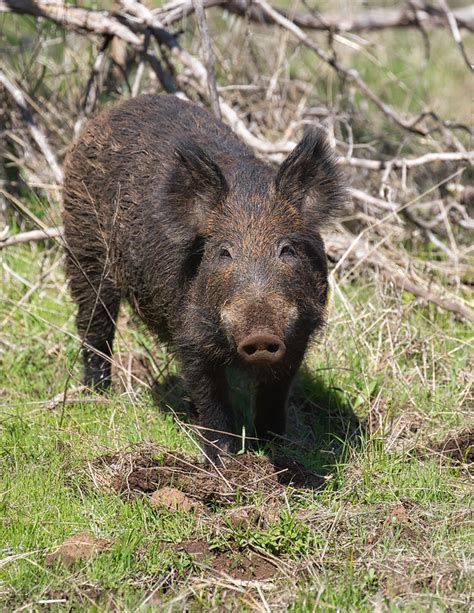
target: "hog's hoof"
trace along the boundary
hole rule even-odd
[[[238,437],[226,436],[228,437],[220,437],[219,439],[206,443],[203,450],[206,462],[210,464],[214,464],[217,466],[225,466],[226,460],[235,455],[238,450]]]
[[[95,392],[100,394],[105,393],[109,391],[111,387],[111,377],[98,375],[99,376],[84,377],[84,385]]]

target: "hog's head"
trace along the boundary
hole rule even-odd
[[[328,288],[326,255],[320,229],[341,210],[347,198],[347,192],[341,171],[322,131],[318,130],[307,134],[275,173],[272,169],[251,157],[227,163],[225,159],[213,159],[198,147],[182,147],[177,151],[178,167],[174,180],[175,202],[181,203],[182,214],[195,229],[193,248],[200,252],[193,276],[194,316],[199,322],[203,345],[214,344],[215,351],[210,354],[253,367],[290,367],[301,360],[311,334],[323,325]]]

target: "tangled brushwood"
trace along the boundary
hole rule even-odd
[[[87,9],[46,0],[34,2],[1,0],[0,12],[33,16],[40,29],[35,36],[33,59],[21,74],[5,53],[0,72],[4,142],[1,194],[4,210],[12,206],[37,229],[11,237],[7,228],[3,231],[0,247],[48,237],[60,237],[60,229],[33,217],[17,198],[23,184],[55,204],[62,179],[61,159],[69,142],[78,134],[84,119],[94,113],[102,99],[135,96],[139,93],[163,91],[210,106],[256,154],[271,162],[280,162],[294,147],[305,126],[322,123],[328,131],[341,165],[347,166],[352,180],[353,212],[344,219],[336,234],[326,237],[327,253],[339,272],[371,269],[386,283],[414,295],[416,299],[453,312],[467,321],[474,318],[465,297],[472,280],[468,268],[469,242],[466,237],[473,227],[472,211],[472,129],[467,118],[443,117],[436,107],[425,107],[419,112],[406,112],[377,90],[351,62],[353,55],[367,55],[390,89],[408,89],[395,75],[387,75],[372,51],[369,35],[392,28],[414,28],[425,41],[426,55],[419,61],[429,63],[430,39],[441,28],[447,28],[459,50],[458,61],[470,79],[472,68],[463,40],[465,34],[474,31],[474,7],[451,10],[445,2],[436,7],[419,0],[400,9],[366,10],[349,16],[277,10],[265,0],[208,2],[174,1],[152,10],[135,0],[121,0],[119,11]],[[33,62],[47,40],[50,23],[56,24],[56,33],[67,32],[63,63],[51,57],[48,69]],[[64,96],[46,73],[63,70]],[[290,78],[295,54],[305,66],[295,78]],[[420,250],[406,248],[425,244],[434,257],[420,258]],[[80,55],[95,48],[95,58],[82,63]],[[274,61],[267,60],[266,51],[276,55]],[[452,290],[447,293],[442,287],[447,281]],[[333,84],[322,94],[325,82]],[[374,50],[383,45],[378,38]]]

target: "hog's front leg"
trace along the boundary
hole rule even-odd
[[[234,417],[229,395],[229,389],[224,369],[220,368],[200,367],[182,360],[182,372],[188,392],[198,412],[200,425],[203,429],[202,433],[207,441],[205,452],[213,460],[223,451],[223,455],[235,452],[237,448],[237,437],[232,435],[235,431]]]

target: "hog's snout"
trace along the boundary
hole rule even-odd
[[[285,354],[286,350],[286,344],[279,338],[272,334],[261,332],[249,335],[238,344],[237,351],[240,357],[247,363],[262,363],[273,364],[279,362]]]

